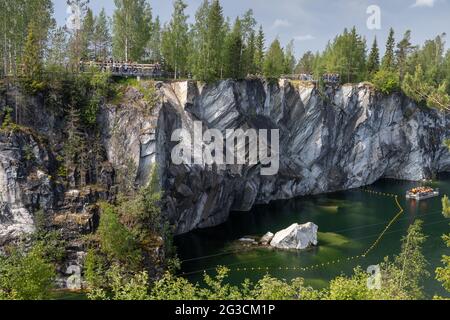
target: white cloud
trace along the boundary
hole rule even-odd
[[[313,40],[316,38],[313,35],[309,34],[305,35],[302,35],[294,37],[295,40],[298,41],[304,41]]]
[[[291,24],[288,20],[282,19],[276,19],[273,24],[272,27],[274,29],[282,27],[287,27],[291,26]]]
[[[436,0],[416,0],[416,2],[411,6],[414,7],[434,7],[435,1]]]

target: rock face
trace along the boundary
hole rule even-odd
[[[24,234],[30,233],[35,230],[34,213],[38,209],[52,210],[56,203],[57,188],[51,179],[52,163],[55,160],[51,158],[51,154],[45,145],[41,142],[31,133],[19,132],[0,132],[0,245],[17,238]]]
[[[317,238],[318,226],[310,222],[302,225],[294,224],[287,228],[275,234],[269,246],[279,249],[284,249],[288,250],[290,249],[303,250],[308,248],[312,246],[317,246],[318,243]]]
[[[385,96],[362,84],[327,88],[324,93],[312,86],[298,86],[284,80],[274,84],[259,80],[223,81],[208,86],[194,82],[157,83],[160,102],[149,110],[142,94],[133,89],[129,90],[119,105],[102,105],[98,120],[105,156],[93,165],[95,177],[87,180],[88,188],[78,188],[77,178],[66,188],[54,181],[58,165],[50,146],[61,148],[61,142],[56,138],[61,130],[60,117],[42,112],[35,112],[39,121],[29,125],[50,140],[46,143],[28,132],[0,133],[0,243],[34,230],[34,215],[37,210],[43,209],[53,215],[52,220],[73,235],[92,232],[98,220],[93,204],[99,199],[109,200],[115,197],[115,188],[133,188],[146,183],[152,166],[157,164],[165,197],[164,211],[178,234],[221,224],[228,219],[230,211],[248,211],[255,205],[298,196],[331,192],[369,185],[381,178],[416,180],[430,177],[439,172],[450,171],[450,155],[442,140],[450,138],[450,117],[437,111],[419,107],[401,93]],[[212,166],[203,164],[175,165],[171,160],[171,152],[180,141],[171,141],[172,132],[181,128],[192,134],[195,121],[201,121],[204,129],[216,129],[223,133],[228,129],[280,129],[280,170],[276,176],[260,176],[261,165]],[[40,110],[37,103],[31,110]]]
[[[350,85],[334,88],[330,87],[323,93],[311,86],[295,86],[287,81],[271,84],[258,80],[239,81],[223,81],[213,85],[200,85],[194,82],[181,82],[161,85],[162,103],[154,110],[156,127],[154,134],[141,136],[140,157],[136,157],[136,167],[145,169],[151,161],[148,154],[152,154],[160,169],[166,194],[167,205],[165,211],[179,234],[185,233],[195,229],[214,226],[227,221],[230,211],[248,211],[255,204],[262,204],[279,199],[287,199],[302,195],[326,193],[369,185],[381,178],[416,180],[432,177],[436,173],[450,170],[450,154],[443,144],[443,140],[450,137],[450,126],[449,117],[437,111],[419,107],[400,93],[386,96],[377,93],[367,85]],[[202,121],[204,129],[217,129],[223,133],[228,129],[280,129],[280,170],[276,176],[260,176],[260,165],[251,166],[239,165],[222,167],[203,165],[174,165],[170,159],[170,153],[178,142],[170,142],[173,131],[184,127],[192,136],[194,121]],[[146,170],[138,172],[137,181],[145,180]]]

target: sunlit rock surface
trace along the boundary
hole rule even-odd
[[[227,221],[230,211],[248,211],[255,204],[262,204],[275,200],[355,188],[371,184],[381,178],[416,180],[433,177],[436,173],[450,170],[450,156],[442,141],[450,136],[449,117],[438,111],[419,107],[404,95],[396,94],[383,96],[364,84],[330,88],[322,93],[312,86],[298,86],[286,81],[270,84],[260,80],[239,81],[224,81],[211,85],[200,85],[194,82],[183,82],[161,85],[162,104],[154,110],[156,130],[151,143],[167,194],[165,211],[176,228],[176,233],[181,234],[197,228],[211,227]],[[175,166],[170,162],[170,152],[178,142],[170,142],[171,134],[175,129],[184,128],[192,133],[193,121],[202,121],[204,129],[217,129],[224,133],[226,129],[280,129],[280,170],[276,176],[260,176],[260,166],[229,166],[222,168],[200,165],[189,165]],[[147,166],[148,161],[144,153],[142,160]],[[137,181],[144,181],[143,177],[138,174]],[[142,162],[136,162],[136,167],[143,167]]]
[[[229,80],[206,85],[192,81],[157,84],[160,102],[151,108],[146,104],[143,94],[133,88],[128,89],[120,103],[102,105],[98,121],[101,131],[100,138],[106,157],[91,165],[98,174],[86,183],[91,185],[79,189],[76,183],[69,182],[69,189],[55,183],[58,165],[51,147],[61,147],[58,137],[61,133],[61,122],[36,102],[33,108],[37,123],[31,126],[49,140],[38,143],[30,132],[0,133],[0,243],[24,233],[33,232],[36,211],[42,209],[54,215],[53,220],[73,235],[92,232],[98,220],[91,205],[99,199],[107,200],[113,198],[118,189],[136,188],[145,184],[154,165],[158,166],[162,186],[165,192],[163,212],[174,226],[176,235],[196,229],[215,226],[226,221],[231,211],[248,211],[256,204],[305,195],[331,192],[369,185],[381,178],[416,180],[433,177],[438,172],[450,171],[450,156],[442,141],[450,136],[449,117],[438,111],[420,107],[401,94],[383,96],[364,84],[330,88],[323,93],[312,86],[294,84],[284,80],[271,84],[262,80],[233,81]],[[179,143],[170,141],[174,130],[183,128],[192,133],[195,120],[203,122],[203,129],[217,129],[224,133],[226,129],[280,129],[280,170],[276,176],[260,176],[260,166],[235,166],[174,165],[171,160],[171,150]]]
[[[303,250],[308,248],[312,246],[317,246],[318,243],[317,238],[318,226],[310,222],[302,225],[294,224],[287,228],[276,233],[271,242],[269,246],[279,249],[289,250],[292,249],[299,250]]]

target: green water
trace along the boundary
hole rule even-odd
[[[362,255],[376,240],[389,222],[399,211],[394,198],[374,195],[359,189],[331,194],[307,197],[256,206],[250,213],[233,213],[228,222],[218,227],[196,231],[176,238],[175,242],[182,265],[181,273],[192,273],[185,276],[193,282],[201,282],[203,270],[213,275],[212,269],[219,265],[229,266],[233,270],[230,275],[230,282],[237,284],[248,278],[254,281],[260,279],[267,271],[237,271],[236,268],[270,268],[270,274],[278,278],[289,279],[302,276],[312,286],[318,288],[324,287],[329,280],[343,273],[350,274],[355,266],[360,265],[364,268],[382,261],[385,256],[398,253],[400,249],[400,239],[404,236],[409,225],[416,219],[424,220],[424,231],[429,238],[424,247],[424,252],[429,264],[429,270],[432,275],[424,284],[428,297],[438,294],[445,295],[445,291],[434,278],[434,269],[440,265],[441,255],[450,253],[441,239],[442,234],[450,232],[449,221],[442,216],[441,197],[427,200],[419,203],[405,199],[405,192],[419,183],[389,180],[381,180],[369,188],[378,192],[399,194],[399,201],[405,212],[392,226],[374,249],[365,259],[348,262],[343,262],[311,271],[277,270],[280,268],[307,267],[353,256]],[[236,245],[236,240],[246,236],[261,236],[268,231],[276,232],[293,224],[313,222],[319,226],[319,246],[313,249],[301,252],[279,251],[267,248],[245,249]],[[441,193],[450,195],[450,175],[444,175],[431,185],[440,189]]]

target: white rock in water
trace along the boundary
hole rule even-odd
[[[273,238],[274,238],[274,234],[270,232],[266,233],[260,240],[260,243],[263,245],[269,245]]]
[[[257,243],[254,239],[248,238],[243,238],[239,239],[239,242],[250,244],[257,244]]]
[[[302,225],[294,224],[288,228],[283,230],[276,233],[270,244],[272,247],[280,249],[293,249],[302,250],[314,245],[315,247],[318,243],[317,238],[318,226],[310,222]]]

